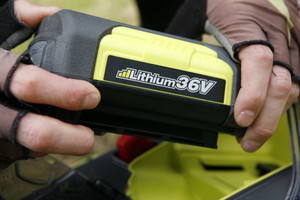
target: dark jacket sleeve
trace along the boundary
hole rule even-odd
[[[205,22],[207,19],[206,13],[206,9],[207,5],[206,0],[185,0],[182,4],[178,9],[173,19],[170,23],[165,32],[184,37],[195,39],[197,38],[200,39],[201,35],[205,32],[204,29]]]
[[[142,27],[154,30],[161,31],[165,31],[166,28],[176,13],[181,4],[185,1],[183,0],[136,0],[136,2],[140,12],[141,23]]]
[[[10,1],[1,1],[0,10],[0,47],[4,49],[9,50],[13,48],[27,39],[32,35],[33,31],[30,27],[19,21],[14,14],[14,4],[12,0],[8,0]]]

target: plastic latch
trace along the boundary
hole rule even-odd
[[[137,137],[133,136],[123,135],[118,139],[117,144],[118,154],[119,158],[126,162],[130,162],[134,159],[140,155],[153,147],[153,142],[148,139],[144,138]]]

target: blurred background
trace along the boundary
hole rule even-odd
[[[135,1],[136,0],[87,0],[81,1],[83,0],[42,0],[44,1],[38,0],[27,0],[33,3],[40,5],[49,6],[57,6],[63,9],[68,9],[100,17],[132,25],[140,25],[139,14]],[[16,53],[21,53],[25,50],[28,45],[29,41],[28,41],[13,50]]]
[[[128,23],[134,25],[139,25],[138,13],[135,4],[135,0],[83,0],[85,1],[79,0],[42,0],[44,1],[38,0],[28,0],[34,3],[41,5],[50,6],[55,5],[53,6],[58,6],[64,9],[69,9],[101,17],[121,22]]]
[[[133,25],[139,25],[139,14],[134,0],[75,0],[42,0],[27,0],[33,3],[40,5],[49,6],[57,6],[63,9],[68,9],[112,20]],[[119,135],[110,133],[108,133],[102,136],[96,136],[96,141],[92,152],[85,156],[78,156],[56,155],[52,155],[71,167],[75,167],[79,166],[83,164],[91,159],[94,159],[115,147],[115,143]],[[14,53],[21,54],[27,47],[30,41],[30,40],[12,50]]]

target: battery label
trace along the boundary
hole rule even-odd
[[[127,59],[113,56],[109,56],[108,58],[106,70],[104,78],[106,80],[115,82],[144,88],[159,91],[196,98],[208,100],[223,103],[224,99],[225,80],[213,77],[208,76],[175,69],[152,64]]]

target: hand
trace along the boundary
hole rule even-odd
[[[85,81],[68,79],[50,73],[42,69],[32,65],[28,65],[20,64],[12,79],[10,89],[12,94],[19,99],[33,103],[47,104],[70,110],[78,110],[91,109],[97,106],[100,99],[100,95],[97,89],[93,86]],[[21,145],[38,152],[68,154],[79,155],[88,153],[92,148],[94,140],[93,131],[83,126],[67,124],[56,119],[31,113],[27,113],[21,120],[16,135],[16,139]]]
[[[91,109],[97,106],[100,100],[100,95],[98,90],[88,82],[64,78],[46,71],[33,65],[19,64],[19,65],[11,78],[6,77],[19,56],[7,51],[0,49],[0,58],[1,62],[0,75],[0,91],[1,95],[5,89],[5,81],[10,78],[9,93],[18,99],[32,103],[46,104],[70,110],[76,110]],[[9,131],[14,126],[13,123],[17,124],[15,138],[17,143],[29,149],[29,155],[35,157],[51,153],[79,155],[86,154],[92,149],[94,141],[94,135],[92,130],[84,126],[68,124],[53,118],[32,113],[27,113],[21,117],[18,123],[14,120],[18,110],[9,106],[9,102],[4,104],[0,102],[0,111],[1,109],[0,123],[5,125],[0,127],[0,138],[4,139],[9,137]],[[17,0],[15,3],[15,14],[21,21],[34,28],[38,25],[43,18],[60,10],[59,8],[53,7],[43,7],[32,4],[24,0]],[[0,158],[8,154],[9,158],[15,159],[14,155],[10,152],[9,147],[3,139],[0,146]],[[20,151],[15,154],[20,155]]]
[[[253,152],[260,148],[274,132],[281,116],[286,110],[297,98],[299,94],[299,88],[298,83],[292,82],[292,80],[299,80],[299,46],[300,22],[297,14],[299,6],[296,0],[283,1],[275,5],[268,1],[259,1],[245,0],[241,1],[231,0],[224,1],[220,0],[208,0],[207,14],[208,18],[208,22],[206,25],[207,30],[215,34],[219,40],[235,58],[239,59],[241,63],[241,89],[238,95],[235,106],[235,119],[238,124],[248,128],[245,135],[241,140],[241,144],[244,150],[248,152]]]
[[[18,99],[32,103],[46,104],[70,110],[76,110],[91,109],[97,106],[100,99],[100,95],[97,89],[89,83],[84,81],[64,78],[51,73],[32,65],[20,64],[14,73],[10,82],[9,92]],[[78,125],[67,124],[56,119],[32,113],[27,113],[20,121],[16,130],[16,141],[23,146],[36,152],[46,153],[54,153],[80,155],[88,153],[91,149],[94,141],[93,132],[91,129]],[[7,51],[0,50],[0,59],[3,65],[1,69],[0,80],[0,87],[3,91],[7,73],[17,58],[17,56]],[[4,117],[11,116],[12,111],[2,110]],[[29,155],[34,156],[39,154],[33,153]],[[11,125],[11,122],[6,124]],[[0,117],[0,119],[5,120]]]
[[[242,78],[241,89],[235,104],[235,116],[236,122],[240,125],[248,128],[245,135],[240,141],[242,146],[245,151],[250,152],[256,151],[258,149],[272,136],[282,115],[291,105],[297,98],[299,94],[299,87],[297,83],[292,83],[290,72],[284,68],[277,65],[273,66],[273,54],[268,47],[259,45],[252,45],[241,49],[239,53],[239,59],[241,60],[242,70]]]

